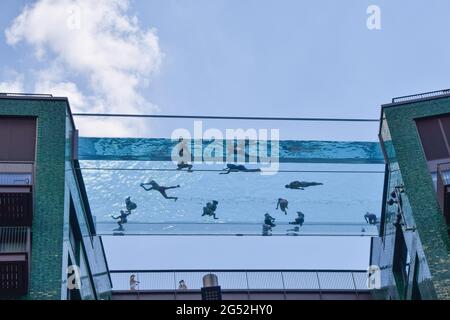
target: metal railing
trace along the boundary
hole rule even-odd
[[[31,192],[2,192],[0,195],[0,225],[5,226],[31,226],[33,215],[33,197]]]
[[[138,282],[134,290],[139,291],[169,291],[200,290],[202,286],[202,280],[204,275],[212,273],[217,275],[219,280],[219,284],[223,290],[252,291],[294,291],[298,290],[305,291],[349,291],[356,292],[369,290],[367,284],[367,272],[364,270],[151,270],[122,270],[110,272],[113,284],[113,291],[127,291],[132,290],[130,286],[130,276],[135,274],[135,278]],[[188,289],[179,289],[179,283],[183,279]]]
[[[412,95],[403,96],[394,98],[392,99],[392,103],[398,103],[415,100],[429,98],[431,98],[450,94],[450,89],[446,89],[442,90],[434,91],[429,92]]]
[[[30,244],[30,228],[26,227],[0,227],[0,253],[28,253]]]
[[[0,98],[1,96],[12,97],[53,97],[53,95],[51,94],[44,94],[26,93],[14,93],[4,92],[0,92]]]

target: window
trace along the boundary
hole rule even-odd
[[[409,267],[409,263],[408,252],[404,236],[402,230],[399,225],[396,229],[394,253],[393,269],[394,277],[400,299],[404,299],[406,291],[408,281]]]
[[[414,300],[422,300],[420,291],[419,286],[419,279],[420,265],[420,261],[418,255],[416,255],[415,259],[414,274],[412,288],[412,295],[411,299]]]
[[[0,117],[0,161],[11,162],[16,162],[23,161],[32,162],[35,160],[36,138],[36,119],[28,117]]]
[[[81,232],[79,228],[77,220],[74,206],[72,198],[70,198],[70,220],[69,237],[71,245],[73,250],[75,262],[78,265],[80,261],[80,254],[82,237]]]
[[[446,159],[450,157],[450,147],[449,143],[450,133],[450,114],[445,116],[422,119],[417,120],[417,126],[422,144],[427,160],[430,161],[441,159]]]

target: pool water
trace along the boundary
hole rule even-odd
[[[82,170],[92,211],[98,224],[112,222],[111,215],[116,215],[125,208],[125,198],[131,195],[131,200],[137,204],[137,208],[128,219],[128,223],[203,224],[261,224],[266,212],[276,219],[276,223],[287,224],[295,219],[297,210],[305,213],[305,223],[338,224],[365,224],[364,215],[368,211],[380,215],[381,205],[381,198],[384,176],[382,172],[383,166],[372,164],[303,164],[285,163],[280,165],[281,172],[268,176],[257,173],[240,172],[223,175],[219,174],[224,165],[195,165],[193,173],[172,171],[175,166],[171,162],[115,161],[81,161]],[[153,180],[164,186],[181,186],[167,191],[168,196],[178,197],[177,201],[164,199],[158,191],[146,191],[139,185]],[[295,191],[284,187],[294,180],[323,183],[324,184]],[[202,215],[204,206],[213,200],[219,201],[216,213],[218,220]],[[287,215],[276,208],[278,197],[289,200]],[[294,172],[296,171],[323,171],[321,172]],[[166,169],[171,171],[152,171]],[[212,171],[194,171],[198,169]]]

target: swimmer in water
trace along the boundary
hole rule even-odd
[[[284,187],[291,189],[303,190],[308,187],[315,186],[323,185],[323,183],[311,182],[306,182],[294,181]]]
[[[365,219],[368,224],[375,225],[377,224],[377,216],[375,214],[367,212],[364,216]]]
[[[280,198],[278,200],[276,209],[280,208],[281,211],[285,213],[286,216],[287,214],[286,208],[287,210],[288,208],[288,200]]]
[[[166,191],[167,190],[171,189],[180,188],[180,185],[169,187],[161,186],[153,180],[148,183],[141,183],[141,185],[140,185],[144,190],[148,191],[155,190],[161,193],[162,196],[166,199],[172,199],[176,201],[177,201],[178,198],[176,197],[171,197],[167,196]],[[152,186],[149,188],[145,187],[149,185]]]
[[[118,223],[120,229],[124,228],[123,227],[123,224],[126,224],[127,222],[127,218],[131,213],[132,212],[128,212],[128,213],[122,210],[120,211],[120,215],[116,217],[112,215],[110,216],[115,220],[120,220],[116,223]]]
[[[127,212],[131,213],[131,211],[136,209],[137,208],[137,204],[131,201],[131,197],[127,197],[125,200]]]
[[[179,148],[178,155],[181,160],[180,161],[177,165],[177,170],[182,170],[186,168],[189,169],[186,171],[191,172],[192,172],[193,165],[188,163],[187,160],[189,159],[185,159],[185,150],[186,152],[186,157],[188,157],[189,150],[188,149],[186,142],[183,137],[180,137],[179,140]]]
[[[270,226],[270,227],[274,227],[277,225],[275,224],[274,223],[276,219],[272,217],[267,213],[263,216],[266,218],[264,220],[264,224]]]
[[[301,212],[297,212],[298,216],[293,222],[289,222],[289,224],[294,225],[298,225],[302,226],[304,222],[304,219],[305,215]]]
[[[213,199],[212,203],[210,202],[209,201],[205,207],[203,207],[203,212],[202,216],[211,216],[215,219],[220,219],[216,217],[216,213],[215,212],[217,208],[218,204],[218,201],[214,200]]]
[[[261,169],[248,169],[243,165],[227,164],[227,168],[224,168],[223,170],[224,172],[219,173],[221,174],[229,174],[232,172],[261,172]]]
[[[193,169],[193,165],[191,164],[184,163],[183,161],[178,164],[177,165],[177,170],[182,170],[187,168],[188,173],[189,172],[193,172],[192,167]]]

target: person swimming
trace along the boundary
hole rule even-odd
[[[180,137],[179,140],[179,148],[178,155],[181,160],[180,161],[177,165],[177,170],[182,170],[186,168],[189,169],[186,171],[191,172],[192,172],[193,165],[188,163],[185,158],[185,149],[186,151],[186,158],[189,151],[186,142],[183,137]]]
[[[221,174],[228,174],[232,172],[261,172],[261,169],[248,169],[243,165],[227,164],[227,168],[224,168],[223,170],[224,172],[219,173]]]
[[[276,219],[272,217],[267,213],[263,216],[265,217],[264,222],[265,225],[269,225],[270,227],[274,227],[277,225],[275,224],[274,223]]]
[[[172,199],[176,201],[177,201],[178,197],[171,197],[167,196],[166,191],[167,190],[171,189],[180,188],[180,185],[169,187],[161,186],[153,180],[148,183],[141,183],[140,186],[146,191],[156,190],[156,191],[160,192],[162,196],[166,199]],[[147,184],[148,185],[152,186],[150,188],[146,188]]]
[[[323,185],[323,183],[311,182],[304,182],[298,181],[294,181],[284,187],[291,189],[303,190],[308,187],[315,186]]]
[[[304,219],[305,215],[301,212],[297,212],[298,216],[293,222],[289,222],[289,224],[294,225],[298,225],[302,226],[304,222]]]
[[[189,172],[193,172],[192,167],[193,169],[193,165],[192,164],[184,163],[183,161],[177,164],[177,170],[182,170],[187,168],[188,173]]]
[[[287,214],[286,208],[287,210],[288,208],[288,200],[281,198],[279,198],[277,204],[276,210],[278,210],[280,208],[281,211],[285,213],[286,216]]]
[[[124,228],[123,227],[123,224],[125,224],[129,221],[127,221],[127,217],[132,213],[130,212],[126,212],[122,210],[120,211],[120,215],[116,217],[113,215],[110,216],[115,220],[120,220],[116,223],[118,223],[120,229]]]
[[[264,224],[262,226],[262,235],[265,236],[271,236],[272,234],[272,227],[270,225]]]
[[[364,216],[365,219],[368,224],[375,225],[377,224],[377,216],[375,214],[367,212]]]
[[[203,212],[202,216],[211,216],[215,219],[220,219],[216,217],[216,213],[215,212],[217,208],[219,202],[215,200],[211,201],[213,202],[208,202],[204,208],[203,206]]]
[[[137,208],[137,204],[131,201],[131,197],[130,196],[125,199],[125,200],[127,212],[131,213],[131,211],[136,209]]]

